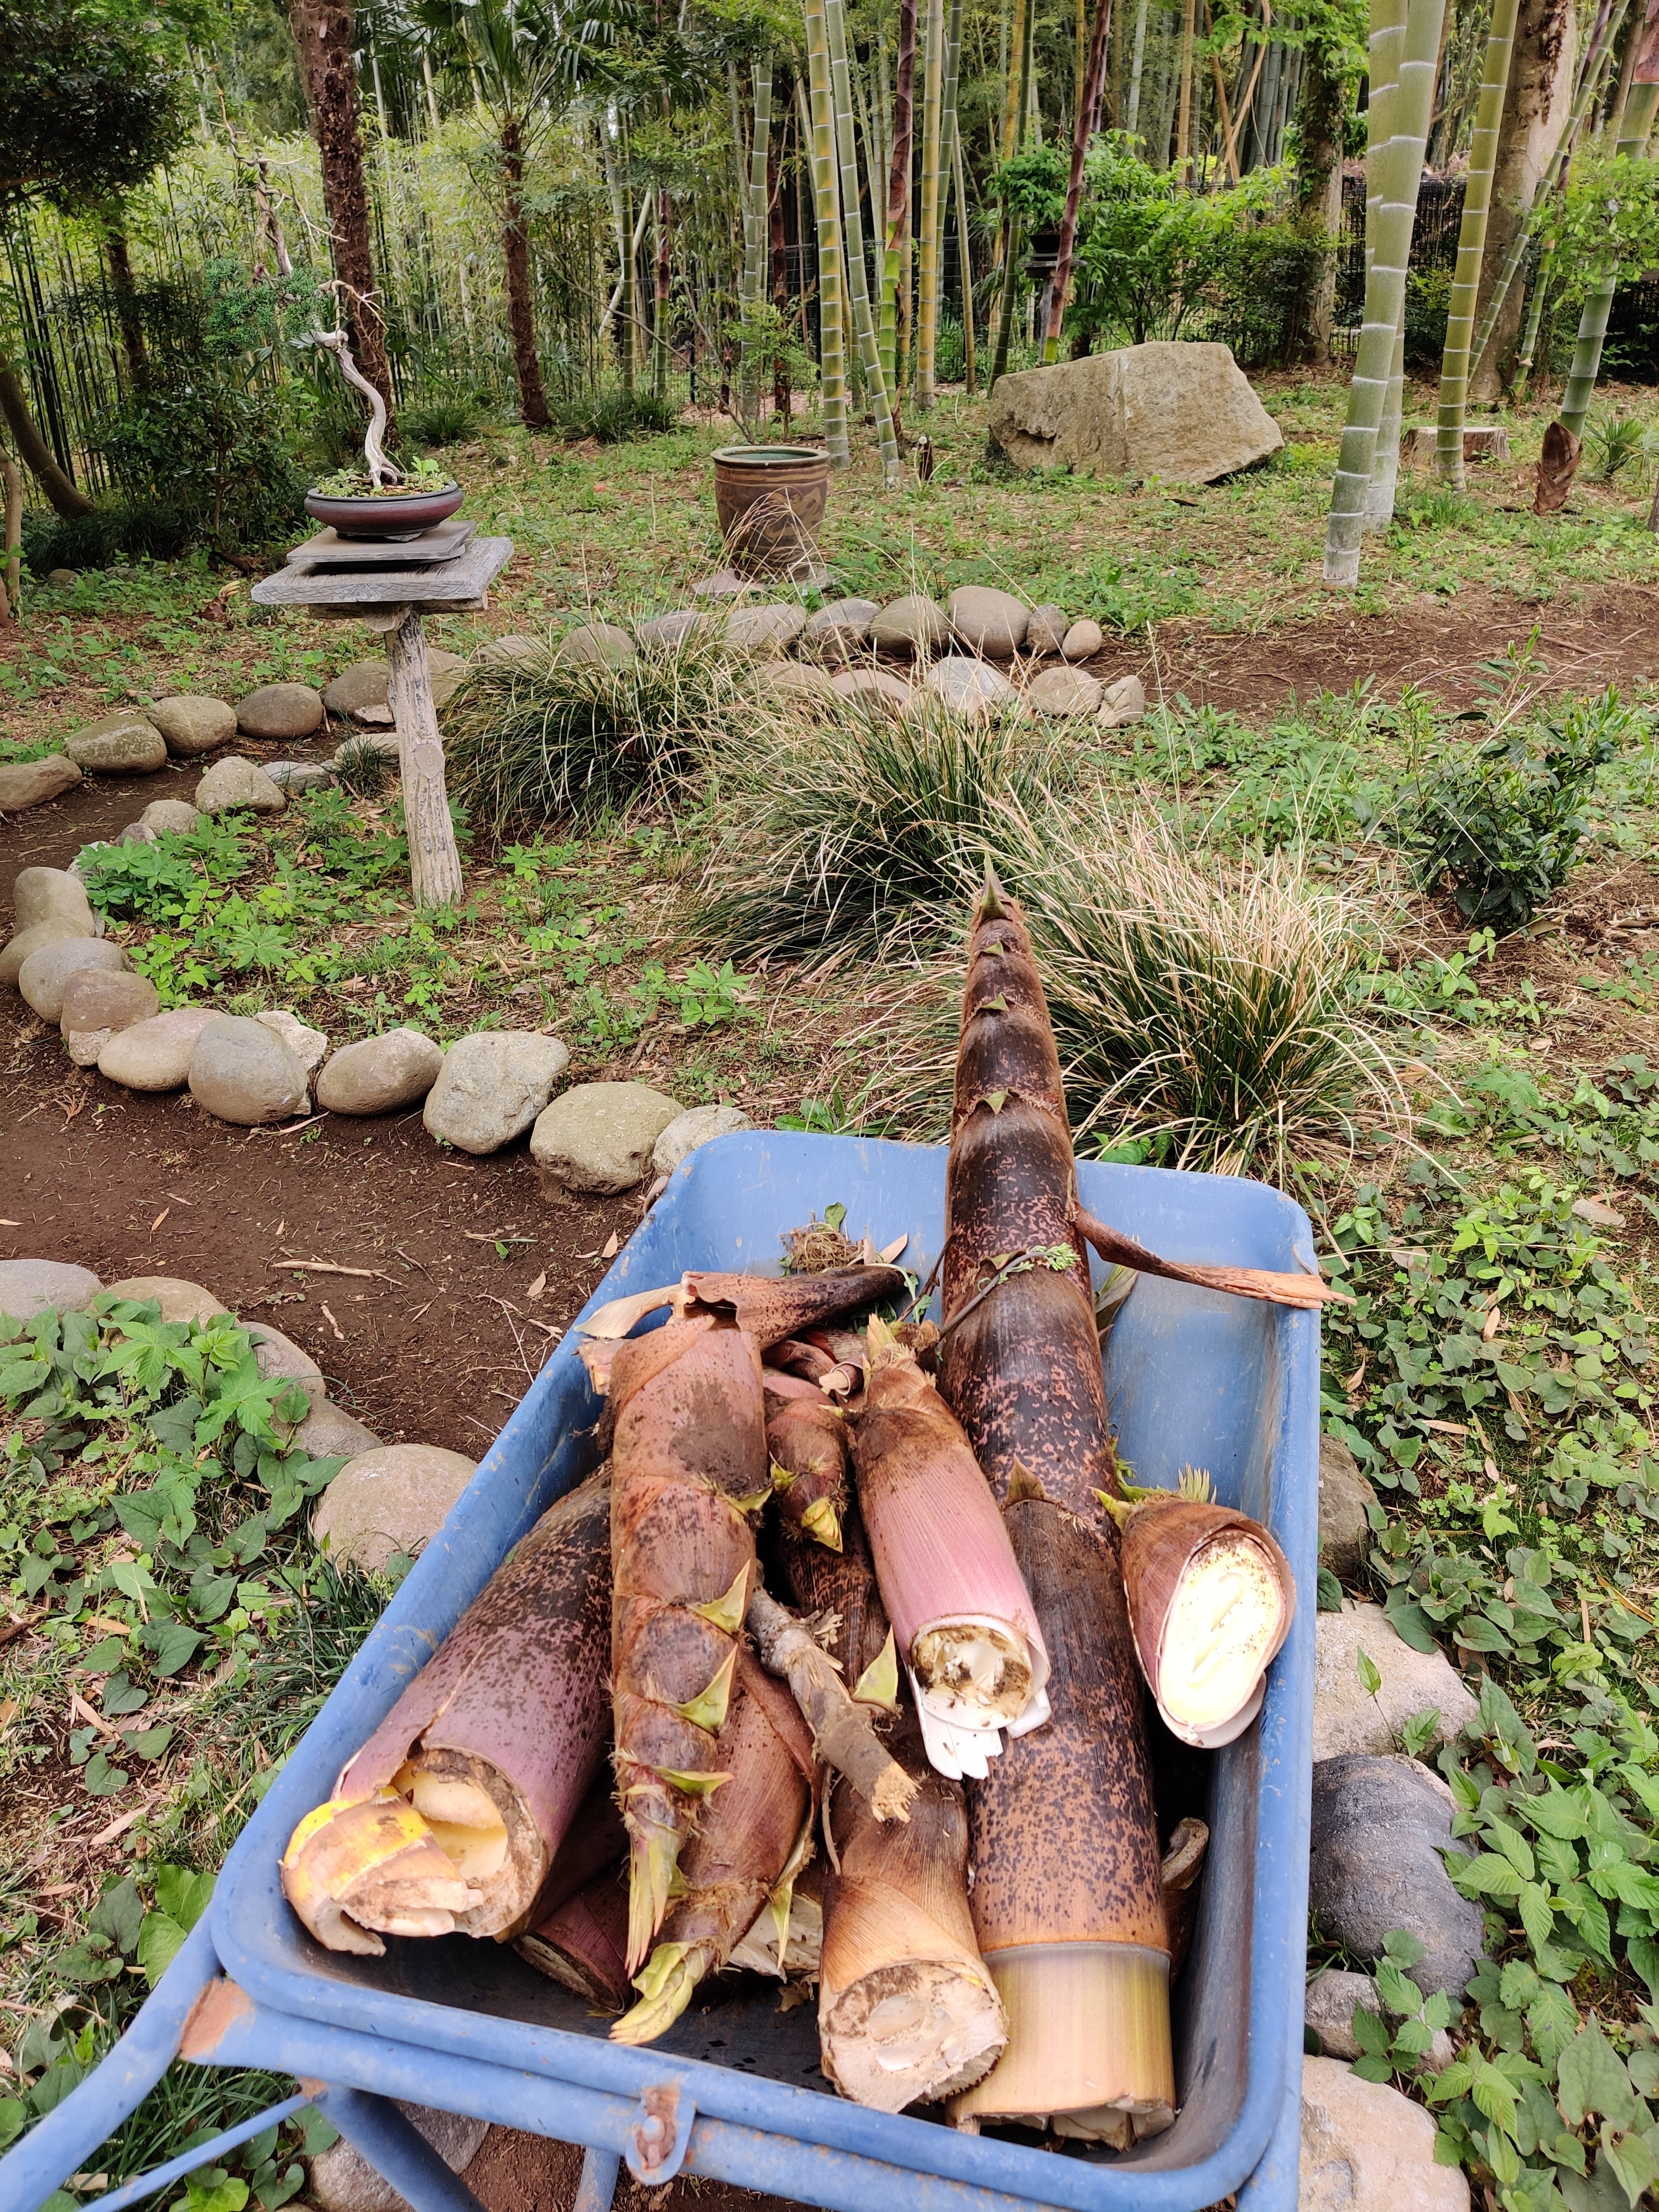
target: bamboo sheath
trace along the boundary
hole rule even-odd
[[[1495,0],[1485,52],[1450,301],[1440,385],[1436,464],[1440,477],[1460,491],[1465,484],[1463,434],[1473,361],[1471,343],[1489,218],[1494,168],[1515,36],[1519,0]]]
[[[825,0],[803,0],[810,91],[811,168],[819,257],[818,290],[822,410],[828,455],[832,462],[845,465],[850,459],[848,442],[845,295],[842,280],[842,234],[827,15]]]
[[[1631,33],[1636,52],[1630,88],[1614,149],[1617,155],[1633,160],[1645,159],[1659,100],[1659,0],[1650,0],[1645,21]],[[1584,303],[1568,380],[1559,417],[1573,435],[1581,437],[1595,386],[1616,278],[1611,276],[1601,279]]]
[[[869,401],[873,412],[882,453],[884,483],[890,489],[897,481],[899,455],[868,291],[843,5],[843,0],[823,0],[830,45],[832,89],[852,311]]]
[[[943,0],[926,0],[925,82],[918,244],[918,289],[915,359],[915,397],[918,411],[930,411],[933,404],[940,282],[942,143],[945,63]]]

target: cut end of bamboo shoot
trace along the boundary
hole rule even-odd
[[[986,1959],[1009,2021],[1009,2046],[994,2071],[955,2101],[951,2117],[1040,2122],[1060,2114],[1091,2114],[1103,2106],[1131,2112],[1175,2109],[1176,2094],[1170,2021],[1168,1954],[1135,1945],[1067,1943],[1026,1947],[994,1953]]]
[[[351,1805],[334,1800],[315,1809],[296,1828],[280,1865],[283,1892],[305,1926],[325,1948],[362,1955],[382,1955],[384,1934],[428,1936],[453,1932],[459,1916],[482,1902],[416,1811],[395,1792],[386,1791]]]
[[[910,1662],[927,1709],[951,1725],[996,1729],[1018,1720],[1030,1702],[1036,1686],[1030,1649],[1024,1638],[1006,1620],[965,1618],[929,1625],[918,1631],[912,1642]]]
[[[1261,1545],[1244,1530],[1225,1531],[1202,1547],[1183,1571],[1176,1588],[1163,1636],[1157,1700],[1174,1733],[1196,1745],[1238,1717],[1260,1686],[1262,1672],[1282,1638],[1285,1606],[1277,1571]]]
[[[913,2103],[939,2101],[967,2088],[990,2071],[1005,2049],[1007,2033],[1003,2008],[989,1976],[965,1960],[916,1959],[879,1966],[841,1990],[819,2013],[823,2068],[844,2095],[872,2109],[896,2114]]]

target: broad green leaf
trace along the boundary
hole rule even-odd
[[[1546,2065],[1553,2067],[1564,2048],[1571,2041],[1578,2028],[1578,2015],[1566,1990],[1557,1983],[1544,1983],[1526,2011],[1528,2027],[1535,2050]]]
[[[116,1978],[122,1971],[122,1958],[107,1936],[89,1936],[82,1939],[52,1962],[55,1973],[63,1980],[82,1984],[100,1983]]]
[[[1473,1898],[1486,1896],[1497,1899],[1517,1898],[1522,1887],[1522,1878],[1507,1857],[1487,1851],[1470,1859],[1449,1849],[1443,1853],[1449,1879],[1462,1894]]]
[[[1472,2099],[1479,2111],[1488,2119],[1511,2133],[1516,2124],[1516,2107],[1515,2089],[1504,2075],[1483,2057],[1476,2053],[1470,2060]]]
[[[1519,1913],[1527,1935],[1534,1948],[1548,1942],[1553,1932],[1554,1917],[1547,1891],[1536,1881],[1522,1884],[1518,1898]]]
[[[143,1906],[136,1884],[129,1876],[106,1892],[89,1917],[88,1926],[93,1932],[109,1936],[123,1954],[131,1954],[135,1947],[143,1917]]]
[[[1391,2043],[1391,2033],[1387,2023],[1368,2007],[1363,2004],[1356,2007],[1352,2017],[1352,2031],[1363,2052],[1374,2057],[1382,2058],[1388,2056]]]
[[[1383,1940],[1384,1956],[1397,1966],[1407,1970],[1420,1961],[1425,1954],[1425,1947],[1409,1929],[1396,1928],[1387,1932]],[[1409,2008],[1415,2009],[1418,1994],[1413,1990]]]
[[[1356,1655],[1356,1669],[1359,1681],[1367,1694],[1375,1697],[1382,1686],[1382,1675],[1375,1663],[1363,1649],[1358,1649]]]
[[[106,1796],[117,1794],[126,1786],[131,1778],[127,1771],[112,1765],[106,1752],[98,1751],[88,1759],[82,1774],[83,1785],[90,1796]]]
[[[1659,1917],[1659,1877],[1632,1866],[1629,1862],[1620,1859],[1593,1871],[1589,1880],[1600,1894],[1614,1896],[1623,1903],[1634,1905],[1653,1916]]]
[[[216,1877],[211,1873],[194,1873],[177,1866],[165,1865],[156,1871],[155,1887],[158,1907],[173,1918],[185,1932],[193,1929],[211,1899]]]
[[[21,2132],[27,2118],[27,2109],[19,2099],[7,2097],[0,2100],[0,2150],[5,2149]]]
[[[1500,1998],[1504,2006],[1523,2009],[1537,1995],[1542,1986],[1533,1967],[1526,1960],[1516,1960],[1506,1964],[1501,1968]]]
[[[1361,2079],[1374,2083],[1386,2085],[1391,2081],[1394,2069],[1387,2057],[1367,2054],[1352,2063],[1352,2071]]]
[[[1592,2113],[1611,2120],[1616,2127],[1625,2127],[1634,2115],[1636,2099],[1627,2070],[1595,2020],[1590,2020],[1560,2054],[1558,2069],[1558,2099],[1564,2115],[1573,2127],[1580,2125]]]
[[[1609,2126],[1604,2125],[1601,2133],[1601,2158],[1623,2187],[1631,2207],[1634,2208],[1644,2192],[1656,2178],[1654,2154],[1641,2135],[1632,2132],[1616,2138]]]
[[[1630,1965],[1646,1984],[1651,1997],[1659,2002],[1659,1943],[1646,1938],[1633,1938],[1627,1944],[1626,1954]]]
[[[146,1915],[141,1929],[137,1948],[137,1961],[143,1970],[150,1987],[154,1989],[186,1939],[187,1931],[165,1912],[153,1911]]]
[[[142,1641],[151,1654],[154,1670],[159,1678],[166,1678],[178,1673],[190,1662],[204,1639],[198,1632],[174,1620],[153,1621],[141,1633]]]
[[[1316,1590],[1316,1609],[1322,1613],[1340,1613],[1342,1606],[1342,1589],[1337,1577],[1327,1568],[1321,1566],[1317,1571]]]
[[[1534,1826],[1547,1833],[1568,1840],[1581,1838],[1590,1832],[1587,1811],[1577,1793],[1571,1795],[1553,1785],[1543,1794],[1521,1799],[1516,1806]]]
[[[1492,1818],[1487,1824],[1487,1833],[1495,1848],[1505,1856],[1524,1881],[1532,1881],[1535,1870],[1533,1851],[1524,1837],[1516,1829],[1504,1821]]]

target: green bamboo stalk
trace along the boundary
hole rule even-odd
[[[942,303],[944,279],[944,233],[959,138],[957,114],[962,44],[963,0],[951,0],[945,36],[945,67],[942,94],[939,200],[938,222],[939,287]],[[958,206],[958,264],[966,268],[965,210]]]
[[[1006,370],[1023,246],[1023,222],[1012,206],[1006,211],[1004,222],[1005,260],[991,376],[991,387]],[[1018,20],[1023,27],[1015,99],[1018,120],[1014,152],[1018,153],[1024,145],[1033,48],[1034,6],[1026,0],[1019,0]]]
[[[1609,313],[1617,282],[1616,271],[1600,280],[1584,303],[1559,419],[1574,435],[1581,437],[1597,380]],[[1650,0],[1646,22],[1632,32],[1639,47],[1614,151],[1619,156],[1638,160],[1645,158],[1659,100],[1659,0]]]
[[[1490,210],[1494,167],[1514,43],[1519,0],[1494,0],[1478,101],[1441,375],[1437,441],[1437,470],[1442,479],[1460,492],[1464,487],[1463,434],[1473,361],[1471,343]]]
[[[963,284],[965,387],[968,396],[974,396],[977,390],[973,296],[973,275],[969,228],[969,210],[959,118],[953,116],[953,165]]]
[[[1369,535],[1386,530],[1392,520],[1397,475],[1403,398],[1403,354],[1404,284],[1390,357],[1389,379],[1378,422],[1370,475],[1365,489],[1362,528]],[[1395,57],[1395,79],[1378,118],[1371,127],[1379,152],[1376,182],[1368,192],[1368,236],[1375,237],[1371,223],[1381,221],[1385,185],[1395,155],[1382,152],[1404,127],[1401,115],[1408,117],[1407,80],[1411,75],[1413,95],[1419,88],[1409,54],[1410,17],[1408,9],[1406,40]],[[1422,164],[1420,150],[1408,187],[1413,196],[1413,222]],[[1430,81],[1425,114],[1432,112],[1432,88],[1438,70],[1437,34],[1437,51]]]
[[[848,274],[854,320],[869,404],[874,417],[882,453],[884,484],[890,489],[898,483],[899,454],[868,293],[843,0],[823,0],[829,37],[836,136],[844,217]]]
[[[902,387],[897,374],[898,300],[903,270],[903,246],[908,215],[914,108],[916,0],[901,0],[892,114],[892,128],[887,198],[878,342],[885,386],[890,397],[896,433]]]
[[[749,330],[744,342],[740,375],[745,409],[751,422],[757,413],[762,364],[759,326],[764,295],[763,272],[769,246],[768,213],[772,68],[769,56],[752,64],[752,85],[754,121],[746,188],[744,196],[744,254],[740,310]]]
[[[1150,0],[1138,0],[1132,46],[1129,78],[1124,128],[1133,139],[1138,134]]]
[[[809,68],[811,171],[817,237],[821,394],[827,453],[832,464],[846,465],[849,459],[842,225],[827,16],[825,0],[803,0]]]
[[[1340,445],[1328,519],[1324,563],[1324,580],[1336,586],[1356,586],[1366,503],[1403,307],[1406,271],[1421,167],[1421,133],[1415,149],[1401,128],[1399,76],[1407,54],[1422,56],[1424,18],[1433,13],[1435,37],[1427,40],[1431,59],[1437,44],[1439,8],[1436,0],[1417,0],[1414,10],[1403,0],[1372,0],[1370,49],[1371,96],[1368,155],[1368,234],[1365,308],[1351,384],[1347,421]]]
[[[915,363],[917,409],[924,412],[933,409],[940,280],[941,151],[944,104],[945,40],[943,0],[927,0],[921,170],[917,240],[919,265]]]
[[[1528,386],[1543,319],[1544,308],[1553,277],[1555,250],[1553,240],[1543,247],[1533,286],[1516,363],[1513,384],[1516,398],[1523,397]]]

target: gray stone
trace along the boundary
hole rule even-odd
[[[731,1104],[713,1104],[689,1109],[667,1124],[655,1141],[650,1161],[651,1172],[659,1176],[671,1176],[690,1153],[717,1138],[749,1130],[755,1126],[741,1109]]]
[[[635,642],[641,650],[660,653],[678,649],[696,635],[713,632],[716,618],[704,611],[688,609],[672,611],[637,624],[635,634]]]
[[[283,760],[263,763],[264,771],[272,782],[286,793],[327,787],[336,781],[334,769],[329,762],[305,762]]]
[[[313,735],[324,720],[324,707],[320,694],[309,685],[295,683],[280,683],[260,687],[239,702],[235,709],[237,726],[242,735],[262,740],[294,740]]]
[[[945,702],[955,712],[981,718],[1018,702],[1018,696],[1006,677],[986,662],[965,655],[948,654],[933,662],[927,671],[922,684],[926,693]]]
[[[608,1194],[630,1189],[644,1179],[653,1163],[653,1148],[665,1130],[683,1115],[679,1103],[643,1084],[608,1082],[581,1085],[571,1088],[539,1114],[532,1133],[530,1149],[544,1186]]]
[[[179,1089],[185,1084],[195,1045],[202,1029],[219,1017],[213,1008],[185,1006],[159,1014],[112,1035],[100,1053],[97,1062],[100,1073],[125,1087],[145,1092],[160,1092]]]
[[[19,930],[0,951],[0,985],[16,988],[21,967],[33,953],[48,946],[73,940],[91,941],[95,934],[91,927],[80,924],[68,915],[60,915]]]
[[[951,635],[949,618],[935,601],[923,594],[908,594],[883,608],[871,623],[871,640],[878,648],[925,656],[945,647]]]
[[[1483,1950],[1483,1915],[1480,1905],[1457,1893],[1445,1871],[1440,1854],[1449,1848],[1467,1850],[1464,1843],[1452,1844],[1449,1791],[1430,1771],[1403,1757],[1349,1756],[1316,1761],[1313,1771],[1310,1908],[1322,1933],[1358,1959],[1372,1962],[1382,1955],[1385,1936],[1395,1929],[1406,1929],[1425,1946],[1424,1957],[1407,1971],[1425,1994],[1442,1989],[1457,2001]]]
[[[222,1302],[204,1286],[186,1279],[157,1276],[143,1276],[125,1279],[106,1285],[109,1296],[135,1302],[155,1301],[160,1307],[160,1320],[165,1323],[188,1321],[204,1322],[229,1310]]]
[[[617,671],[631,666],[636,657],[635,643],[627,632],[616,624],[601,622],[582,624],[568,633],[558,645],[556,659],[570,665],[604,665]]]
[[[806,662],[787,661],[766,666],[763,678],[763,690],[792,706],[832,703],[840,696],[827,670]]]
[[[125,969],[130,964],[125,952],[112,942],[89,939],[68,939],[44,945],[30,953],[18,970],[17,987],[28,1005],[42,1019],[56,1024],[60,1020],[64,992],[71,975],[82,969]]]
[[[901,710],[910,703],[914,690],[907,682],[885,670],[869,668],[843,670],[831,679],[834,690],[843,698],[852,702],[860,702],[872,708],[883,706]]]
[[[428,1132],[475,1156],[493,1153],[529,1128],[548,1103],[556,1084],[569,1065],[569,1050],[557,1039],[531,1031],[486,1031],[465,1036],[452,1045],[424,1104],[423,1122]]]
[[[1101,703],[1103,688],[1098,680],[1082,669],[1064,665],[1041,672],[1032,681],[1026,694],[1031,708],[1048,715],[1063,717],[1097,714]]]
[[[55,588],[66,591],[73,589],[78,585],[80,579],[79,572],[66,567],[58,567],[48,570],[46,577],[47,583]]]
[[[882,611],[878,602],[856,597],[830,602],[806,620],[799,641],[801,652],[825,659],[848,659],[868,644],[872,623]]]
[[[1145,717],[1146,701],[1143,682],[1138,675],[1133,673],[1116,679],[1105,686],[1097,719],[1106,727],[1125,726]]]
[[[155,987],[147,977],[119,970],[81,969],[70,977],[64,991],[59,1017],[60,1030],[73,1061],[79,1066],[94,1066],[112,1036],[157,1014],[160,1001]]]
[[[412,1027],[405,1026],[348,1045],[329,1060],[318,1079],[316,1091],[318,1106],[332,1112],[355,1115],[380,1115],[410,1108],[428,1096],[443,1065],[444,1051],[435,1042]]]
[[[294,1431],[291,1441],[313,1458],[337,1457],[349,1458],[380,1447],[382,1439],[331,1401],[325,1398],[313,1403],[312,1411]]]
[[[797,604],[783,603],[735,610],[726,620],[724,641],[732,650],[781,657],[803,632],[806,623],[806,611]]]
[[[964,586],[952,592],[947,603],[947,616],[957,639],[973,652],[1006,659],[1018,651],[1025,640],[1030,614],[1024,603],[1006,592],[988,586]]]
[[[1304,2027],[1317,2034],[1324,2057],[1351,2061],[1362,2056],[1362,2048],[1352,2027],[1355,2010],[1364,2009],[1381,2018],[1382,2009],[1372,1976],[1327,1967],[1307,1982],[1304,1996]]]
[[[1355,1579],[1362,1568],[1371,1535],[1367,1508],[1377,1503],[1374,1488],[1360,1472],[1350,1449],[1338,1437],[1322,1437],[1319,1458],[1319,1562],[1342,1580]]]
[[[1063,658],[1070,664],[1089,659],[1102,650],[1104,643],[1104,634],[1099,623],[1085,617],[1072,624],[1066,631],[1060,648]]]
[[[295,1382],[316,1407],[326,1398],[326,1383],[319,1364],[294,1340],[270,1325],[246,1321],[241,1325],[253,1346],[258,1372],[265,1379],[281,1378]]]
[[[410,2212],[405,2200],[343,2136],[311,2161],[307,2197],[321,2212]],[[475,2158],[488,2130],[488,2123],[461,2114],[452,2114],[399,2100],[398,2109],[441,2154],[453,2172],[460,2172]]]
[[[120,845],[138,844],[153,844],[158,842],[158,834],[153,828],[140,822],[134,822],[126,825],[118,832],[114,842]]]
[[[1298,2212],[1470,2212],[1470,2186],[1460,2168],[1436,2164],[1433,2154],[1437,2130],[1434,2118],[1423,2106],[1389,2085],[1370,2082],[1333,2058],[1308,2057],[1303,2059]]]
[[[237,732],[237,710],[222,700],[201,695],[181,695],[156,702],[149,710],[151,721],[161,732],[169,753],[179,758],[190,758],[209,752],[228,742]]]
[[[1284,438],[1224,344],[1168,340],[1122,348],[1055,366],[1024,371],[998,379],[988,406],[988,430],[1018,466],[1065,469],[1117,478],[1156,478],[1176,483],[1207,483],[1263,460],[1282,447]]]
[[[1441,1652],[1420,1653],[1400,1638],[1380,1606],[1346,1601],[1341,1613],[1321,1613],[1316,1616],[1313,1756],[1322,1760],[1352,1753],[1392,1752],[1407,1719],[1431,1707],[1441,1716],[1433,1743],[1451,1740],[1478,1715],[1478,1705]],[[1359,1678],[1357,1656],[1363,1650],[1382,1679],[1376,1698],[1366,1692]]]
[[[523,634],[510,634],[505,636],[490,641],[477,649],[472,659],[477,665],[509,666],[544,664],[549,650],[544,641]]]
[[[382,1445],[349,1459],[324,1492],[312,1522],[313,1540],[337,1559],[349,1559],[369,1571],[383,1568],[394,1553],[417,1553],[437,1531],[473,1476],[477,1463],[458,1453],[421,1444]]]
[[[201,779],[195,793],[195,805],[201,812],[210,815],[244,808],[259,813],[282,811],[287,803],[283,793],[258,765],[240,756],[228,755],[216,761]]]
[[[50,1307],[64,1311],[85,1311],[102,1288],[100,1279],[89,1270],[73,1264],[45,1259],[22,1258],[0,1261],[0,1314],[25,1322]]]
[[[192,834],[204,818],[198,808],[183,799],[163,799],[150,802],[143,811],[139,817],[139,822],[161,836]]]
[[[21,811],[52,800],[82,780],[82,771],[73,760],[61,754],[27,762],[0,764],[0,814]]]
[[[85,933],[98,934],[98,918],[90,907],[82,882],[65,871],[45,866],[30,866],[21,871],[13,882],[12,892],[16,928],[20,932],[49,920],[62,919],[85,924]]]
[[[1032,610],[1028,620],[1023,649],[1028,653],[1041,656],[1062,653],[1069,627],[1064,610],[1050,603]]]
[[[327,1034],[302,1024],[289,1010],[277,1009],[261,1012],[252,1018],[283,1040],[307,1076],[316,1069],[327,1052]]]
[[[386,659],[372,659],[354,664],[342,672],[321,692],[324,708],[332,715],[354,716],[368,707],[384,708],[388,704],[389,667]]]
[[[64,751],[85,774],[153,773],[166,764],[167,747],[161,732],[146,717],[134,710],[121,710],[76,731],[65,740]]]
[[[343,769],[348,769],[355,763],[371,757],[396,763],[399,757],[399,742],[395,735],[383,736],[362,730],[343,743],[327,764],[337,773]]]
[[[307,1110],[308,1102],[306,1072],[283,1038],[258,1019],[222,1015],[203,1027],[190,1060],[188,1080],[191,1095],[210,1115],[236,1126],[258,1127],[281,1121]]]

